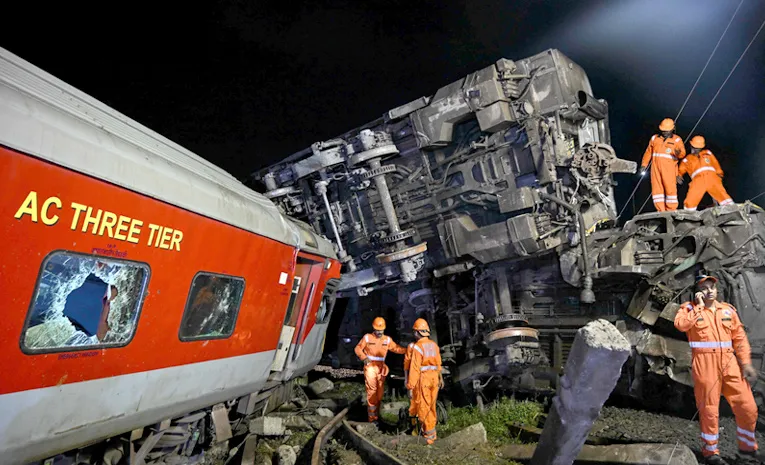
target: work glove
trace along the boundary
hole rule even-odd
[[[748,381],[750,385],[754,385],[756,383],[758,376],[757,372],[751,364],[745,364],[742,368],[744,378]]]
[[[363,360],[364,366],[368,365],[371,361],[367,358],[366,358]]]

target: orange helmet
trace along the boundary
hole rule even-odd
[[[666,119],[663,119],[659,126],[660,131],[671,131],[675,129],[675,123],[673,119],[669,118],[664,118]]]
[[[430,333],[429,326],[426,320],[421,318],[418,318],[415,322],[413,326],[413,330],[425,332]]]
[[[703,136],[697,135],[691,139],[690,144],[693,147],[699,149],[703,149],[705,146],[705,139]]]
[[[373,325],[374,330],[379,330],[381,331],[386,329],[386,325],[385,320],[381,317],[376,317],[373,321]]]

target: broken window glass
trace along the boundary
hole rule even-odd
[[[242,278],[211,274],[202,272],[194,278],[179,332],[180,340],[187,340],[223,338],[230,336],[233,332],[243,294],[245,283]]]
[[[29,351],[53,351],[94,347],[122,346],[128,343],[134,334],[140,309],[149,275],[149,267],[145,264],[84,255],[68,252],[55,252],[46,258],[42,265],[32,304],[22,336],[22,347]]]

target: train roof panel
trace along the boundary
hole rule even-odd
[[[293,246],[305,246],[299,228],[280,212],[270,200],[245,186],[230,174],[204,159],[0,47],[0,144],[188,210]],[[317,236],[319,245],[306,247],[332,257],[336,256],[329,243]]]

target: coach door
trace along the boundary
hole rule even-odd
[[[314,327],[316,314],[313,310],[318,304],[321,294],[318,289],[324,266],[324,262],[311,261],[309,262],[310,269],[306,283],[306,295],[301,307],[299,318],[299,324],[296,335],[293,339],[294,348],[291,358],[293,362],[297,360],[300,355],[303,345],[310,329]]]
[[[318,275],[316,271],[317,262],[306,260],[299,256],[287,309],[274,361],[271,368],[272,371],[282,371],[289,357],[291,347],[302,337],[301,323],[304,327],[308,312],[305,311],[315,292],[321,272],[321,263],[318,263]]]

